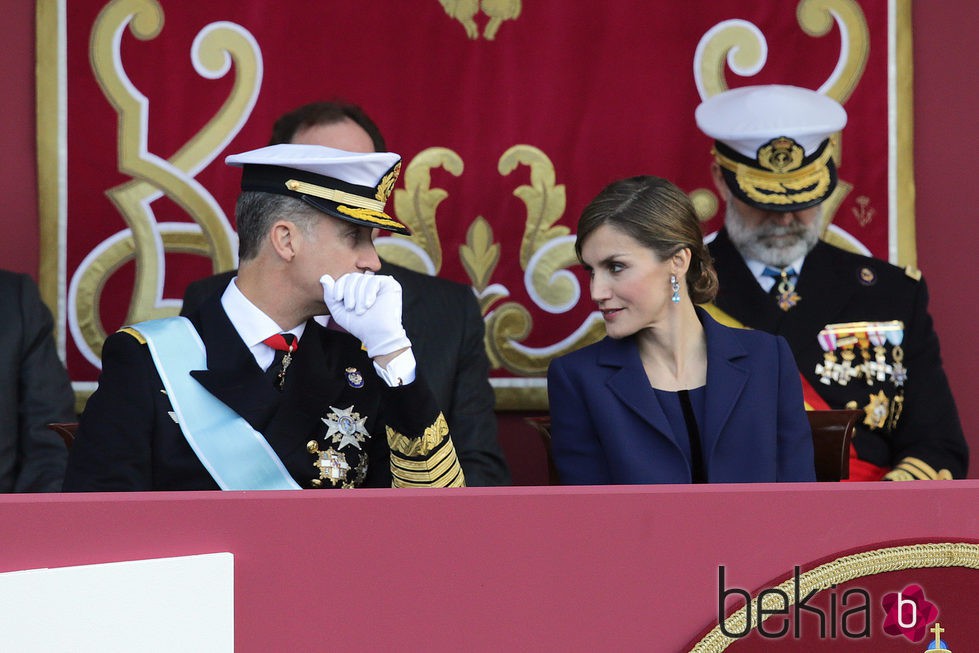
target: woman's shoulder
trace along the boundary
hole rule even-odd
[[[765,331],[742,327],[722,325],[707,315],[705,322],[708,339],[722,339],[733,343],[737,343],[749,351],[756,351],[760,349],[769,349],[776,348],[782,337]],[[710,320],[711,324],[707,325],[706,320]]]
[[[586,366],[597,365],[603,353],[615,347],[615,343],[619,342],[612,339],[607,336],[598,341],[584,346],[575,350],[554,358],[551,362],[551,366],[556,365],[564,367],[576,368]]]

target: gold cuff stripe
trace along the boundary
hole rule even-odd
[[[125,333],[131,336],[137,340],[140,344],[145,345],[147,341],[143,335],[138,331],[131,327],[126,327],[119,329],[119,333]]]
[[[434,488],[457,487],[466,487],[464,476],[460,467],[455,475],[445,477],[436,482],[415,483],[395,477],[392,483],[392,487],[399,488]]]
[[[920,480],[917,479],[904,469],[894,469],[884,475],[883,480],[894,481],[909,481]]]
[[[435,455],[428,459],[419,461],[402,459],[393,454],[391,458],[391,464],[392,472],[403,472],[408,475],[419,473],[431,473],[437,470],[443,473],[446,467],[450,466],[457,458],[456,454],[450,440],[448,445],[439,450]]]
[[[895,468],[886,474],[884,478],[890,480],[952,480],[952,474],[946,469],[937,471],[927,463],[915,457],[905,457]]]
[[[339,203],[349,204],[360,208],[364,208],[383,213],[385,203],[343,191],[296,180],[290,179],[285,182],[285,186],[292,191],[325,199]]]
[[[392,477],[402,483],[417,486],[431,486],[435,487],[448,485],[454,479],[459,475],[461,469],[457,460],[453,458],[431,471],[406,473],[400,470],[397,473],[392,469]]]

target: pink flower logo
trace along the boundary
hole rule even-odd
[[[900,592],[893,592],[883,596],[882,605],[886,614],[882,630],[887,634],[895,637],[901,635],[914,642],[920,641],[926,634],[928,626],[938,619],[938,608],[925,597],[923,589],[915,583],[906,587]]]

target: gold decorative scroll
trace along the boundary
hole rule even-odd
[[[553,163],[541,150],[529,145],[516,145],[507,150],[500,158],[498,166],[501,175],[509,175],[521,164],[530,167],[530,185],[521,185],[512,193],[525,203],[527,214],[519,259],[521,267],[525,271],[526,289],[535,303],[547,312],[561,313],[575,305],[581,295],[578,280],[566,268],[578,263],[574,248],[574,238],[566,226],[553,226],[562,216],[566,207],[565,186],[557,184]],[[570,336],[545,348],[533,348],[521,345],[533,329],[533,319],[525,307],[515,302],[508,302],[493,310],[487,317],[487,346],[491,364],[521,376],[540,376],[544,374],[551,359],[601,339],[605,334],[604,324],[593,315]]]
[[[500,27],[504,21],[518,18],[522,9],[522,0],[439,0],[446,14],[462,24],[469,39],[475,40],[479,39],[479,27],[475,19],[481,10],[489,18],[484,29],[483,35],[486,40],[494,40]]]
[[[459,247],[460,259],[470,278],[480,300],[481,313],[485,314],[493,303],[507,295],[505,289],[502,291],[489,288],[489,282],[498,264],[500,256],[500,244],[493,241],[493,231],[491,225],[480,215],[470,226],[467,232],[466,243]]]
[[[215,158],[241,127],[253,107],[262,77],[260,53],[254,39],[238,25],[223,22],[206,26],[196,37],[191,57],[199,74],[212,79],[225,75],[234,61],[237,73],[231,93],[216,115],[169,160],[148,153],[146,128],[149,111],[148,100],[131,85],[124,71],[118,66],[121,35],[127,25],[134,36],[142,41],[158,37],[163,27],[163,12],[157,0],[114,0],[101,11],[91,32],[90,55],[92,68],[101,88],[119,116],[118,140],[119,170],[132,176],[133,180],[108,190],[107,195],[120,212],[129,229],[104,242],[76,271],[74,318],[85,345],[99,358],[106,333],[98,316],[99,298],[107,279],[126,262],[135,259],[136,271],[133,293],[126,317],[127,324],[176,314],[179,303],[159,304],[165,266],[163,259],[166,252],[184,252],[210,257],[215,272],[236,266],[236,239],[217,201],[192,177]],[[191,215],[198,227],[157,224],[149,204],[164,194]]]
[[[819,90],[844,104],[863,75],[869,50],[869,29],[862,11],[855,0],[801,0],[797,6],[797,19],[802,29],[811,36],[822,37],[828,33],[835,21],[841,33],[840,59],[830,77]],[[724,66],[728,65],[741,76],[753,75],[763,67],[767,57],[767,44],[764,36],[754,24],[743,20],[731,20],[720,23],[706,33],[698,46],[695,58],[695,74],[700,95],[704,99],[727,90]]]
[[[449,194],[443,188],[431,188],[431,170],[440,167],[457,177],[462,174],[464,167],[461,157],[450,149],[442,147],[430,147],[416,155],[403,171],[404,189],[394,190],[394,207],[397,218],[411,230],[411,237],[396,235],[377,241],[377,251],[386,260],[420,272],[436,274],[440,271],[442,263],[442,250],[436,222],[437,207]]]

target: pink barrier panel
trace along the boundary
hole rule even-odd
[[[274,492],[229,492],[0,496],[0,571],[229,551],[235,555],[236,649],[242,651],[325,650],[333,642],[351,650],[500,651],[644,650],[683,651],[718,622],[719,568],[724,567],[724,588],[757,591],[791,578],[795,565],[805,569],[843,555],[901,544],[979,541],[979,480],[922,483],[672,486]],[[974,601],[921,573],[919,585],[936,606],[951,650],[972,650],[979,637]],[[873,651],[923,651],[928,642],[884,633],[883,584],[875,583],[867,610]],[[802,614],[803,639],[819,640],[801,650],[835,650],[833,640],[819,637],[818,619]],[[778,643],[751,633],[733,651],[757,650]],[[971,584],[979,571],[959,566],[950,573]],[[915,574],[911,569],[893,587],[900,592]],[[52,606],[52,622],[66,606]],[[728,610],[739,606],[729,591]]]

